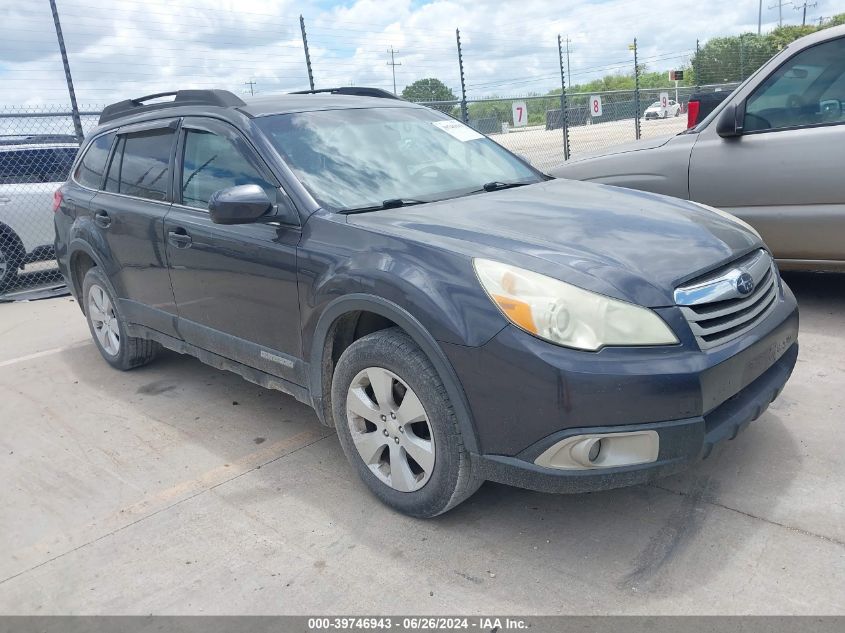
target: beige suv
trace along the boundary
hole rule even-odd
[[[845,25],[824,30],[795,41],[765,64],[695,128],[674,137],[648,140],[598,155],[574,158],[551,172],[555,176],[628,187],[689,199],[726,210],[752,225],[762,236],[783,269],[845,270],[845,200],[841,178],[845,130]]]

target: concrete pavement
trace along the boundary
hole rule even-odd
[[[6,614],[454,613],[575,614],[845,614],[845,468],[840,441],[845,410],[845,280],[842,276],[788,275],[802,307],[800,363],[781,397],[761,419],[690,472],[649,486],[578,496],[552,496],[487,484],[466,503],[436,520],[418,521],[393,513],[369,495],[346,462],[335,437],[304,404],[169,352],[150,366],[121,374],[99,358],[77,305],[67,298],[0,306],[0,612]]]

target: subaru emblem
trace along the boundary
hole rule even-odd
[[[739,293],[744,296],[750,294],[754,289],[755,284],[752,276],[747,272],[742,272],[736,281],[736,288]]]

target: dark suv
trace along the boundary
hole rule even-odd
[[[415,517],[437,516],[467,498],[485,479],[557,493],[589,491],[645,482],[687,466],[761,414],[782,389],[797,359],[798,308],[758,234],[731,216],[698,204],[647,193],[548,178],[494,142],[442,113],[362,88],[268,97],[245,102],[225,91],[178,91],[171,101],[131,100],[108,106],[77,159],[70,179],[56,194],[56,249],[61,268],[86,317],[104,360],[120,370],[144,365],[162,345],[313,405],[322,423],[336,427],[344,452],[367,485],[384,502]]]

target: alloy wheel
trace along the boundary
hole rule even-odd
[[[394,373],[381,367],[369,367],[359,372],[352,381],[347,394],[347,418],[353,442],[362,460],[376,477],[391,488],[400,492],[413,492],[423,487],[431,477],[435,463],[435,442],[427,414],[419,398],[407,384]]]
[[[103,288],[95,284],[90,287],[88,299],[88,313],[96,336],[103,349],[111,356],[117,356],[120,350],[120,331],[116,313],[108,295]]]

